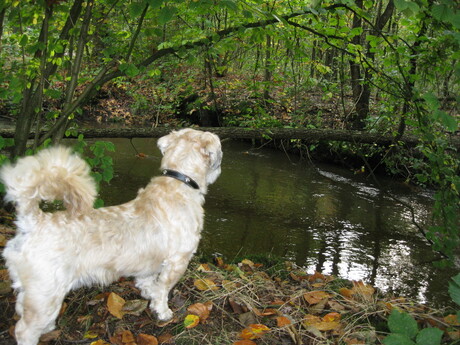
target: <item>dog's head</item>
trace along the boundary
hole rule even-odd
[[[187,128],[177,131],[173,131],[169,134],[160,138],[157,143],[160,150],[164,157],[161,163],[161,169],[173,169],[185,174],[190,174],[192,178],[197,176],[200,178],[204,177],[206,185],[213,183],[218,177],[221,171],[222,150],[220,141],[218,136],[212,133]]]

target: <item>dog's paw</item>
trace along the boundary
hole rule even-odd
[[[172,319],[173,317],[173,313],[171,309],[167,309],[167,310],[159,312],[160,311],[157,311],[157,315],[159,320],[162,321],[168,321]]]

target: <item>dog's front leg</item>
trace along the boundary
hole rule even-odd
[[[182,260],[178,262],[165,261],[162,266],[162,270],[160,274],[152,276],[140,278],[136,278],[136,286],[141,289],[141,292],[143,297],[151,300],[150,307],[157,315],[158,319],[163,321],[170,320],[173,316],[173,312],[168,306],[168,296],[169,292],[179,280],[184,273],[188,265],[188,261],[184,263]]]

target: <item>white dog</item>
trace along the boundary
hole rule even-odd
[[[158,145],[163,155],[161,166],[164,175],[152,179],[145,189],[141,189],[135,199],[122,205],[97,209],[92,208],[97,192],[87,163],[68,148],[56,147],[43,150],[34,156],[22,158],[14,165],[5,166],[0,173],[7,190],[6,199],[16,204],[18,232],[14,239],[8,242],[3,254],[17,293],[16,311],[21,317],[15,328],[16,339],[19,345],[36,345],[41,335],[53,329],[64,298],[70,290],[90,284],[108,284],[122,276],[133,276],[144,298],[151,300],[150,307],[157,315],[160,320],[169,320],[173,314],[168,305],[168,293],[181,277],[198,245],[203,224],[203,204],[208,185],[214,182],[220,174],[222,154],[219,138],[215,134],[189,129],[183,129],[158,139]],[[39,207],[41,200],[62,200],[67,210],[53,213],[43,212]]]

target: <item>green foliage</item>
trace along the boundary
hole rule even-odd
[[[3,153],[6,148],[14,146],[14,140],[9,138],[4,138],[0,135],[0,167],[4,164],[10,162],[8,156]],[[5,191],[4,185],[0,182],[0,194],[3,194]]]
[[[388,324],[391,334],[386,337],[382,342],[386,345],[437,345],[441,344],[441,340],[443,333],[442,331],[436,328],[426,328],[419,331],[416,320],[409,314],[404,312],[400,312],[396,309],[393,309],[388,320]]]
[[[113,143],[105,141],[97,141],[90,145],[89,150],[85,150],[88,144],[84,139],[83,135],[79,134],[77,141],[74,145],[74,150],[83,156],[84,156],[92,171],[92,175],[96,182],[98,189],[101,183],[109,183],[113,177],[113,161],[112,157],[108,156],[106,152],[114,152],[115,150]],[[102,199],[98,198],[95,202],[94,208],[98,208],[104,206],[104,203]]]
[[[98,186],[103,182],[109,183],[113,176],[113,161],[112,157],[108,156],[107,152],[115,152],[115,147],[112,142],[101,141],[97,141],[90,146],[91,156],[86,157],[87,162],[89,163],[92,169],[92,174]],[[104,206],[103,199],[97,199],[95,205],[96,208]]]
[[[416,320],[409,314],[405,312],[401,312],[396,309],[393,309],[388,320],[388,327],[391,333],[382,341],[386,345],[436,345],[441,344],[443,333],[443,331],[435,327],[426,328],[419,330]],[[449,283],[449,293],[453,301],[460,306],[460,274],[457,274]],[[457,318],[460,322],[460,310],[457,313]]]

